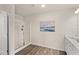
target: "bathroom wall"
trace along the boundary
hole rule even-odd
[[[64,51],[64,36],[65,28],[65,24],[68,24],[64,22],[69,19],[71,16],[73,12],[73,10],[61,10],[63,11],[59,10],[61,11],[52,11],[44,13],[37,14],[35,15],[28,16],[27,15],[26,20],[30,20],[30,39],[32,43],[33,44],[42,46],[55,49]],[[40,21],[53,21],[54,19],[55,23],[55,32],[40,32]]]
[[[26,40],[26,44],[31,43],[30,36],[30,19],[28,18],[27,20],[26,17],[24,17],[25,25],[25,33],[24,37]]]
[[[65,21],[65,25],[64,30],[65,28],[64,32],[66,36],[67,35],[73,36],[77,34],[78,33],[77,30],[77,15],[73,12],[70,17],[66,20]],[[79,17],[79,16],[78,15],[78,17]],[[79,22],[79,21],[78,20],[78,22]],[[78,23],[78,25],[79,25],[79,24]],[[79,30],[78,29],[78,31],[79,31]]]

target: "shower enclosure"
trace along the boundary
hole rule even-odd
[[[25,45],[24,34],[24,28],[25,28],[23,19],[21,19],[15,18],[15,51],[19,51],[19,49],[23,47]]]

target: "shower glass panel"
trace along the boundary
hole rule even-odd
[[[3,55],[7,55],[7,43],[8,45],[7,40],[7,16],[6,12],[2,11],[0,11],[0,54]]]

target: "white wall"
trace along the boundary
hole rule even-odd
[[[63,10],[63,11],[49,12],[35,15],[26,17],[26,20],[30,20],[30,26],[31,24],[30,30],[31,34],[30,32],[30,39],[32,42],[32,44],[40,45],[43,46],[55,49],[60,50],[64,50],[64,34],[65,28],[64,30],[65,26],[64,28],[65,24],[65,22],[70,16],[71,18],[71,16],[73,12],[73,10]],[[54,29],[56,29],[55,32],[40,32],[40,21],[52,21],[50,20],[55,20],[55,24],[56,28]]]
[[[25,25],[25,37],[24,37],[26,40],[26,44],[31,43],[30,36],[30,22],[29,17],[27,20],[26,17],[24,17]]]
[[[72,37],[78,34],[79,34],[77,31],[77,19],[77,15],[75,13],[71,13],[73,14],[69,17],[70,18],[66,20],[65,23],[65,35],[69,36],[73,36]],[[78,19],[79,20],[79,17],[78,15]],[[78,27],[79,29],[79,26],[79,24],[78,25]],[[78,20],[78,23],[79,23],[79,22],[79,21]],[[78,32],[79,30],[78,29]]]

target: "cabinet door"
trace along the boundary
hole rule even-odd
[[[6,12],[0,11],[0,54],[3,55],[7,55],[7,16]]]

